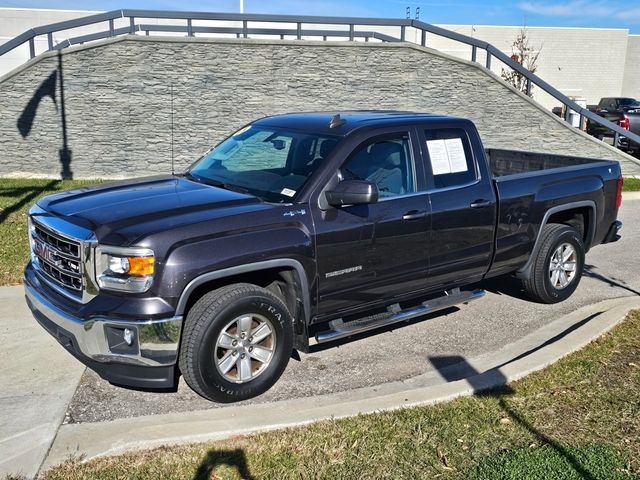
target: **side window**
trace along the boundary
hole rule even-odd
[[[434,182],[435,188],[446,188],[469,184],[477,179],[477,172],[468,136],[463,129],[455,128],[447,128],[443,129],[425,129],[426,146]]]
[[[408,133],[399,133],[377,138],[358,147],[341,168],[342,178],[349,178],[367,180],[374,183],[378,186],[380,198],[391,197],[416,192],[414,166]]]

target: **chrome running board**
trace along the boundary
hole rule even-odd
[[[346,322],[341,319],[334,320],[329,323],[330,330],[317,333],[315,336],[317,343],[325,343],[389,325],[395,323],[408,320],[454,306],[458,304],[465,303],[482,297],[486,294],[485,290],[479,289],[471,291],[462,291],[458,288],[447,291],[443,296],[424,302],[419,306],[405,310],[397,311],[396,305],[388,306],[388,311],[367,317]]]

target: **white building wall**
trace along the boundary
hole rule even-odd
[[[602,96],[618,96],[622,94],[622,89],[627,51],[628,29],[603,29],[527,27],[531,46],[540,49],[537,75],[562,93],[568,96],[578,96],[586,98],[588,104],[596,104]],[[513,43],[521,27],[440,25],[444,28],[475,37],[492,44],[506,54],[511,55]],[[439,37],[432,36],[427,38],[427,45],[447,53],[469,59],[471,55],[471,49],[452,45],[451,41],[443,40]],[[548,108],[559,106],[560,102],[538,90],[534,89],[534,98]],[[503,65],[494,58],[492,62],[492,70],[499,75]],[[483,63],[485,58],[483,53],[477,57]]]
[[[622,93],[623,96],[628,96],[640,99],[640,35],[629,35],[624,78]]]

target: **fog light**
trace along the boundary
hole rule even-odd
[[[134,338],[134,332],[131,330],[127,328],[124,329],[123,337],[124,341],[130,346],[132,345]]]
[[[106,337],[109,350],[112,354],[125,355],[135,355],[139,353],[139,348],[137,336],[137,329],[134,327],[120,327],[111,325],[107,325],[105,328]]]

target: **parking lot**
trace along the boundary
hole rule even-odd
[[[411,378],[434,369],[429,359],[435,356],[460,356],[471,359],[495,350],[517,340],[577,308],[609,298],[640,295],[640,259],[636,252],[640,236],[640,224],[637,213],[640,208],[640,198],[631,200],[627,196],[620,213],[624,226],[621,240],[614,244],[596,247],[587,254],[585,275],[577,291],[569,300],[557,305],[534,304],[523,297],[516,282],[508,278],[493,280],[483,285],[489,293],[484,298],[441,315],[421,319],[383,332],[306,355],[301,355],[302,362],[291,360],[287,369],[274,388],[262,396],[244,403],[258,403],[332,393]],[[194,394],[182,381],[176,393],[152,393],[129,390],[112,386],[90,371],[86,371],[68,409],[66,422],[93,422],[135,416],[223,407],[207,401]]]

